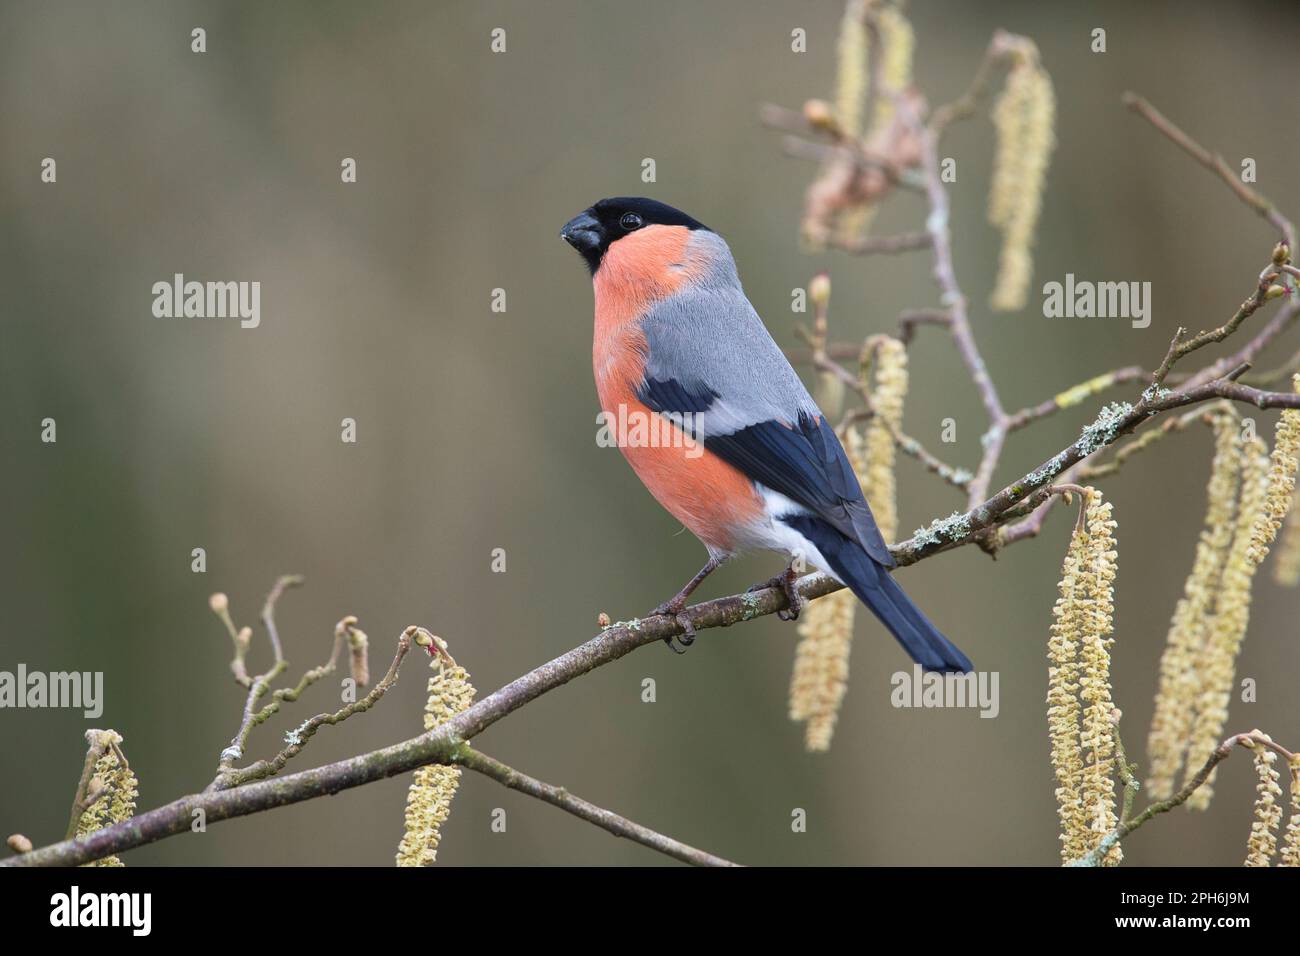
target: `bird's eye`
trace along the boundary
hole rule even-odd
[[[637,214],[633,212],[627,212],[621,217],[620,222],[621,227],[627,231],[632,231],[640,228],[643,224],[642,218]]]

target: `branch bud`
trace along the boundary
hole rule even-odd
[[[365,686],[369,684],[368,652],[368,637],[363,631],[351,626],[348,631],[348,640],[350,649],[351,667],[351,674],[358,686]]]
[[[815,307],[820,309],[826,307],[829,301],[831,285],[828,273],[823,272],[817,274],[809,283],[808,292],[809,298]]]
[[[803,106],[803,115],[806,121],[815,129],[827,131],[836,131],[838,127],[832,108],[825,100],[817,99],[808,99]]]
[[[23,834],[15,833],[8,837],[6,843],[15,853],[20,854],[31,852],[33,848],[32,841]]]

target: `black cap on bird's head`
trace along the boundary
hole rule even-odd
[[[593,275],[610,246],[625,235],[643,228],[656,225],[684,227],[693,230],[709,230],[706,226],[684,213],[659,201],[641,197],[615,197],[601,200],[572,219],[562,228],[560,236],[582,255]]]

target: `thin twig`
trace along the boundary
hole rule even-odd
[[[906,345],[910,344],[915,334],[916,326],[924,324],[947,325],[951,324],[951,315],[947,310],[928,309],[905,310],[900,316],[898,323],[899,331],[898,338]]]
[[[1290,381],[1293,375],[1300,371],[1300,351],[1297,351],[1283,364],[1272,369],[1243,377],[1243,383],[1260,387],[1264,387]]]
[[[497,781],[505,786],[556,806],[617,836],[626,838],[683,862],[698,866],[731,867],[738,865],[725,859],[695,848],[645,827],[575,796],[563,788],[548,784],[522,773],[464,743],[454,752],[454,762]]]
[[[106,732],[91,729],[86,732],[88,747],[78,785],[74,795],[69,822],[64,839],[71,839],[75,834],[81,818],[85,811],[94,803],[94,799],[86,798],[95,767],[98,761],[108,749],[111,739]]]
[[[1121,811],[1118,822],[1121,826],[1128,822],[1131,815],[1134,800],[1141,787],[1135,775],[1138,764],[1129,762],[1119,729],[1121,714],[1116,708],[1112,713],[1113,735],[1115,746],[1115,761],[1123,792]]]
[[[833,235],[825,237],[825,244],[830,247],[856,255],[884,254],[897,254],[929,248],[932,244],[932,236],[925,231],[884,236],[869,236],[854,238]]]
[[[276,663],[283,661],[282,647],[275,621],[275,610],[281,596],[286,589],[300,586],[304,580],[301,575],[285,575],[278,579],[265,600],[262,611],[262,619],[267,631]]]
[[[920,191],[920,187],[909,170],[900,169],[897,164],[886,157],[880,156],[863,149],[840,142],[830,144],[809,141],[795,136],[785,136],[782,141],[783,151],[793,158],[822,161],[850,162],[859,168],[879,170],[892,185],[914,191]]]
[[[261,720],[255,705],[270,689],[270,684],[287,666],[275,621],[275,612],[279,599],[287,588],[300,586],[304,579],[298,575],[285,575],[278,579],[268,595],[262,610],[262,617],[275,658],[271,668],[254,679],[246,697],[240,726],[230,745],[221,754],[218,767],[218,776],[232,768],[235,762],[242,757],[250,732]]]
[[[934,109],[929,125],[940,137],[952,122],[971,116],[989,91],[998,65],[1011,49],[1018,37],[999,29],[994,34],[983,56],[969,87],[956,101]]]
[[[1242,181],[1239,175],[1230,168],[1219,154],[1213,153],[1197,142],[1141,96],[1131,92],[1125,92],[1120,99],[1128,108],[1141,116],[1166,137],[1203,166],[1217,175],[1234,193],[1244,203],[1264,218],[1279,231],[1292,249],[1296,249],[1296,237],[1294,225],[1278,211],[1271,201]]]
[[[948,326],[959,353],[978,392],[991,424],[984,437],[984,453],[973,478],[967,486],[968,504],[972,506],[986,494],[1005,441],[1007,414],[975,340],[968,317],[967,302],[956,277],[951,244],[949,199],[941,176],[938,143],[945,122],[937,115],[927,127],[907,101],[900,96],[896,104],[901,116],[912,125],[921,145],[922,166],[930,209],[925,228],[932,238],[934,264],[933,273],[941,292],[941,300],[949,316]],[[998,47],[1000,36],[995,36],[991,51]]]
[[[1008,416],[1006,423],[1007,431],[1016,431],[1040,419],[1065,409],[1079,405],[1085,400],[1119,384],[1124,384],[1147,379],[1150,374],[1139,366],[1131,366],[1104,373],[1065,390],[1037,405],[1027,407]]]
[[[1152,377],[1152,387],[1161,387],[1175,363],[1187,355],[1208,345],[1221,342],[1232,334],[1245,320],[1251,316],[1267,301],[1269,288],[1278,277],[1275,260],[1272,268],[1266,268],[1258,280],[1255,291],[1242,303],[1228,321],[1217,328],[1202,332],[1190,339],[1182,340],[1184,331],[1181,327],[1176,330],[1164,359]],[[1274,257],[1285,253],[1285,247],[1279,246]],[[1241,358],[1236,364],[1250,360]]]
[[[1275,339],[1290,329],[1300,315],[1300,302],[1291,301],[1284,305],[1271,320],[1264,325],[1258,333],[1239,350],[1216,361],[1189,376],[1181,385],[1197,385],[1226,374],[1231,369],[1243,363],[1251,363]]]
[[[418,629],[413,626],[407,628],[398,638],[396,654],[385,676],[370,691],[366,696],[332,713],[322,713],[310,718],[293,731],[286,734],[287,745],[271,759],[258,761],[244,768],[232,768],[219,774],[204,792],[210,792],[243,785],[251,781],[275,775],[294,757],[300,753],[321,726],[338,724],[355,714],[370,710],[397,680],[402,662],[409,651],[412,638]]]
[[[814,338],[808,338],[811,345],[810,356],[814,368],[834,377],[856,393],[865,407],[845,414],[838,431],[842,440],[844,427],[862,419],[871,419],[882,425],[900,450],[919,461],[927,469],[958,489],[965,490],[974,476],[967,470],[950,465],[926,449],[918,440],[903,432],[900,427],[886,417],[878,414],[870,390],[860,376],[856,376],[830,357],[826,349]],[[860,347],[855,357],[861,359],[863,353]]]

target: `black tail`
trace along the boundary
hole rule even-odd
[[[844,582],[890,631],[916,663],[930,671],[967,673],[973,669],[971,661],[931,623],[886,569],[868,555],[862,547],[820,519],[808,516],[784,519],[816,545],[828,562],[834,575]]]

